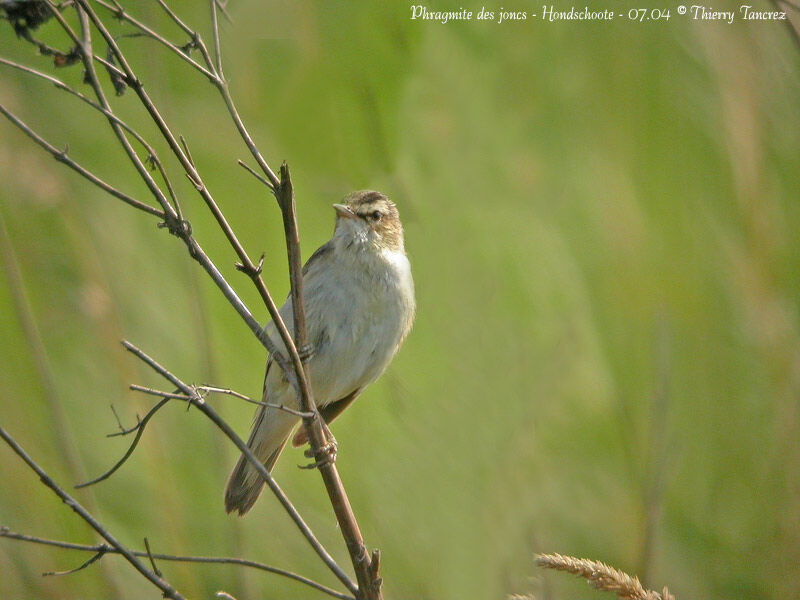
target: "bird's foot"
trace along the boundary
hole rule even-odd
[[[314,355],[315,349],[314,345],[309,343],[299,347],[297,349],[299,357],[304,364],[306,362]]]
[[[301,469],[311,469],[318,468],[326,464],[333,464],[336,460],[338,449],[338,445],[334,437],[328,431],[328,442],[316,453],[310,448],[303,453],[306,458],[314,458],[315,462],[305,465],[300,466]]]

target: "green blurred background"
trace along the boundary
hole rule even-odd
[[[230,1],[234,25],[223,26],[225,69],[242,114],[271,165],[286,159],[293,168],[304,257],[329,238],[335,217],[329,205],[354,188],[379,188],[398,202],[405,226],[419,304],[416,326],[390,369],[334,427],[340,446],[338,464],[369,546],[382,548],[386,599],[486,599],[533,591],[539,599],[589,598],[598,595],[568,575],[537,573],[534,552],[558,552],[594,558],[641,576],[648,587],[667,585],[680,598],[788,598],[800,588],[800,324],[798,318],[800,283],[800,54],[783,23],[694,23],[673,13],[669,22],[453,23],[411,22],[409,4]],[[127,337],[190,382],[211,382],[257,396],[263,375],[264,351],[181,245],[147,217],[112,199],[62,167],[4,119],[0,124],[0,329],[0,424],[65,487],[105,470],[126,449],[127,439],[104,437],[117,428],[110,403],[129,425],[154,402],[126,390],[129,383],[164,386],[118,345]],[[336,583],[268,493],[243,520],[224,515],[221,490],[237,453],[203,416],[176,403],[159,413],[131,460],[107,482],[74,493],[120,540],[139,549],[145,535],[156,552],[245,556]],[[277,300],[288,292],[282,229],[275,202],[234,161],[249,158],[212,87],[178,60],[143,39],[121,41],[149,91],[177,132],[185,135],[208,185],[253,257],[265,251],[265,278]],[[151,201],[101,116],[51,86],[0,66],[0,100],[73,157],[140,199]],[[41,572],[76,567],[89,556],[0,539],[0,596],[5,599],[156,598],[158,593],[117,556],[67,577],[41,578]],[[98,538],[4,446],[0,448],[0,524],[27,534],[86,543]],[[238,568],[160,563],[166,577],[190,598],[210,598],[219,588],[245,599],[318,597],[312,591],[282,578]],[[318,474],[295,468],[306,459],[295,449],[284,454],[275,475],[341,564],[349,564]],[[198,239],[261,320],[266,315],[212,219],[174,163],[168,165]],[[47,71],[51,63],[0,23],[1,54]],[[130,92],[115,101],[119,113],[146,132],[165,161],[170,155]],[[130,9],[178,42],[184,39],[152,2],[137,2]],[[223,397],[212,403],[245,436],[253,409]],[[208,7],[187,0],[170,3],[208,38]],[[55,73],[80,88],[79,67]],[[610,0],[603,8],[667,7]],[[45,40],[60,40],[50,23],[39,32]]]

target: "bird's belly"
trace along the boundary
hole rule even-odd
[[[356,389],[361,389],[376,379],[383,371],[391,360],[397,349],[409,319],[408,309],[395,286],[380,284],[370,286],[365,285],[358,293],[332,298],[321,308],[325,313],[320,320],[326,324],[316,343],[315,353],[309,364],[312,388],[318,403],[322,405],[342,398]],[[354,289],[348,285],[338,289]]]

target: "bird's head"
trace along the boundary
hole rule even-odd
[[[381,250],[403,251],[404,247],[403,242],[403,231],[396,205],[383,194],[376,191],[364,190],[350,193],[338,204],[333,205],[337,215],[334,237],[340,237],[348,243],[354,243],[366,245]]]

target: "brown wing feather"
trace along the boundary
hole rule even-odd
[[[320,414],[328,425],[345,410],[356,398],[360,394],[360,389],[356,389],[351,393],[341,399],[334,402],[330,403],[319,409]],[[305,429],[301,423],[292,440],[292,447],[298,447],[307,443],[308,439],[306,435]]]

